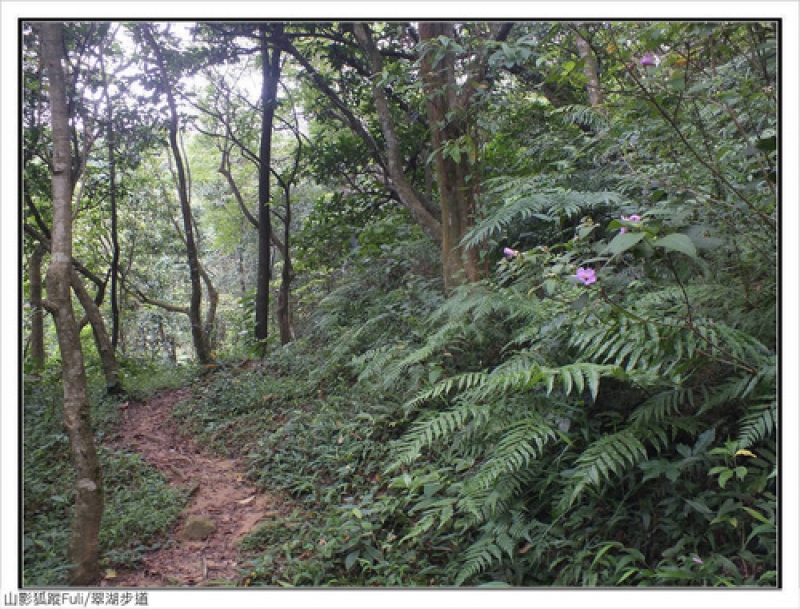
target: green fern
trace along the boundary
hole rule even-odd
[[[746,415],[742,419],[737,441],[740,449],[748,448],[773,436],[777,430],[777,411],[776,402],[774,399],[769,401],[757,403],[751,406],[748,410]]]
[[[596,131],[600,131],[607,127],[607,118],[595,108],[589,106],[573,104],[563,106],[554,110],[552,114],[557,117],[561,118],[564,124],[582,126],[590,128]]]
[[[694,409],[693,391],[689,389],[678,387],[660,392],[648,398],[638,406],[631,416],[632,424],[644,427],[653,423],[661,423],[675,417],[679,413],[682,406],[687,406]]]
[[[489,413],[485,406],[467,403],[442,413],[437,414],[416,423],[408,433],[395,444],[395,460],[387,469],[388,473],[412,462],[419,457],[422,451],[436,442],[451,436],[465,425],[467,421],[474,420],[479,422],[487,420]]]
[[[576,461],[576,466],[570,476],[570,484],[564,493],[558,505],[559,511],[563,512],[570,508],[590,486],[599,489],[614,476],[620,477],[626,472],[634,468],[647,457],[646,449],[633,429],[625,429],[619,432],[605,436],[596,441],[585,450]]]
[[[587,210],[599,207],[619,206],[623,204],[623,199],[615,192],[578,192],[561,189],[537,190],[531,191],[531,185],[527,182],[506,181],[503,190],[495,195],[504,198],[505,205],[484,221],[474,227],[466,234],[461,243],[464,247],[476,247],[491,237],[495,237],[511,226],[523,222],[534,219],[541,222],[556,223],[562,218],[580,217]],[[523,193],[514,195],[510,193]]]
[[[528,470],[543,453],[547,445],[559,439],[557,430],[538,416],[523,419],[508,426],[491,452],[490,456],[466,483],[459,506],[478,522],[488,519],[501,503],[508,503],[530,475]]]

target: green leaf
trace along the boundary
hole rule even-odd
[[[654,242],[653,245],[657,247],[662,247],[668,251],[677,251],[685,254],[693,258],[697,258],[697,251],[695,245],[687,235],[679,233],[672,233]]]
[[[691,226],[686,229],[686,233],[692,241],[696,248],[701,249],[712,249],[721,246],[726,242],[723,239],[713,236],[714,231],[711,227],[705,226]]]
[[[686,90],[686,82],[684,76],[679,76],[668,80],[666,84],[668,88],[674,91],[681,92]]]
[[[640,242],[646,235],[646,233],[640,232],[633,233],[630,232],[626,233],[618,234],[608,245],[605,251],[613,255],[617,255],[630,249]]]
[[[683,500],[693,508],[706,516],[710,516],[714,514],[708,507],[703,504],[696,501],[690,500]]]
[[[777,146],[777,139],[775,135],[774,135],[760,139],[756,144],[756,148],[762,151],[767,152],[771,152],[776,150]]]
[[[774,524],[769,521],[766,517],[757,511],[747,507],[743,507],[744,510],[754,518],[759,521],[774,527]]]
[[[441,514],[439,528],[443,527],[445,524],[451,520],[454,512],[452,504],[446,505],[443,509]]]
[[[360,555],[360,551],[356,550],[348,554],[345,560],[345,568],[349,571],[358,559]]]

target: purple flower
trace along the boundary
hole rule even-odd
[[[503,254],[507,257],[511,258],[515,257],[519,255],[519,251],[511,249],[512,248],[505,247],[503,251]]]
[[[643,66],[647,67],[656,65],[654,56],[649,51],[640,59],[639,63]]]
[[[597,278],[594,270],[589,268],[587,269],[580,267],[574,276],[576,278],[584,283],[584,285],[589,285],[597,281]]]
[[[692,559],[695,563],[700,564],[704,564],[702,560],[698,557],[692,557]]]
[[[637,222],[641,221],[641,217],[638,215],[633,214],[629,217],[625,216],[621,216],[621,220],[628,222]],[[624,234],[629,230],[625,227],[620,228],[620,234]]]

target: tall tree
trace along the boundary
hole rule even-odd
[[[108,158],[109,180],[109,196],[111,228],[112,257],[110,271],[111,293],[110,297],[112,322],[111,342],[113,349],[116,349],[119,341],[120,312],[119,307],[119,274],[120,252],[118,222],[117,189],[115,143],[115,137],[112,100],[109,94],[109,80],[104,61],[105,53],[100,52],[100,64],[103,81],[103,95],[106,105],[106,142]]]
[[[469,135],[468,108],[473,86],[479,84],[470,77],[463,89],[459,90],[456,80],[456,54],[445,42],[443,52],[436,53],[434,46],[424,52],[421,63],[432,147],[435,161],[439,198],[442,214],[442,249],[445,283],[447,288],[464,281],[473,282],[479,278],[477,252],[473,249],[465,249],[459,244],[472,222],[476,207],[477,177],[474,173],[470,157],[475,158],[474,153],[468,149],[455,154],[446,154],[445,148],[448,144],[460,146],[462,142],[471,145],[464,138]],[[436,42],[453,38],[453,25],[445,22],[426,22],[419,25],[421,41]]]
[[[364,151],[358,160],[368,175],[372,175],[390,197],[407,209],[422,231],[437,243],[441,243],[441,225],[438,208],[433,201],[426,197],[409,177],[403,149],[406,142],[397,128],[392,113],[393,106],[400,106],[411,115],[416,115],[415,124],[421,117],[395,95],[390,97],[380,84],[383,52],[369,53],[376,45],[361,34],[369,35],[369,31],[359,27],[354,31],[360,44],[366,45],[370,65],[364,65],[357,45],[353,44],[350,31],[360,24],[341,24],[342,31],[329,32],[326,36],[334,39],[337,44],[328,46],[333,70],[319,67],[319,49],[313,44],[302,47],[284,38],[283,49],[301,65],[300,75],[311,83],[330,103],[329,108],[314,109],[313,113],[320,117],[333,117],[349,129],[362,142]],[[373,133],[371,116],[360,115],[369,105],[351,98],[358,96],[358,89],[368,83],[367,91],[372,90],[380,133]],[[296,34],[295,38],[307,38],[312,44],[318,32]],[[402,56],[403,60],[414,59],[410,56]]]
[[[409,212],[422,230],[442,247],[444,284],[448,287],[480,278],[476,253],[459,245],[474,216],[478,178],[475,171],[474,141],[470,151],[469,137],[475,126],[474,103],[478,91],[486,87],[487,61],[486,42],[506,40],[511,28],[510,22],[497,24],[475,36],[478,52],[462,56],[456,50],[456,30],[454,24],[438,23],[419,24],[418,35],[426,44],[413,46],[398,41],[388,33],[376,42],[376,31],[365,22],[342,26],[346,30],[351,29],[366,62],[339,50],[346,47],[345,36],[337,49],[336,62],[347,62],[346,70],[349,79],[355,74],[369,81],[381,137],[375,137],[368,128],[369,121],[362,120],[344,100],[345,90],[334,88],[295,45],[287,44],[285,49],[294,56],[317,88],[330,99],[345,124],[362,139],[384,173],[384,185]],[[428,199],[410,177],[404,149],[406,145],[398,116],[418,114],[391,84],[387,76],[390,61],[418,62],[419,70],[409,65],[406,73],[411,79],[416,72],[423,78],[405,89],[422,92],[427,100],[427,125],[435,161],[438,204]],[[416,38],[418,33],[410,24],[407,29]],[[463,153],[456,153],[455,149],[466,145]]]
[[[278,322],[281,344],[285,345],[295,340],[295,334],[292,317],[291,296],[291,284],[295,276],[293,268],[290,245],[291,241],[292,209],[291,190],[296,181],[300,169],[303,144],[296,107],[292,103],[293,117],[293,123],[286,123],[296,139],[296,146],[293,156],[293,163],[288,175],[283,176],[273,169],[273,173],[283,192],[284,206],[282,221],[283,229],[283,239],[274,239],[281,253],[283,259],[281,273],[281,279],[276,310]]]
[[[183,229],[191,286],[189,313],[192,338],[198,360],[202,363],[210,362],[212,357],[208,331],[208,323],[204,325],[202,317],[202,282],[201,269],[195,236],[193,216],[190,203],[189,189],[183,155],[179,142],[179,115],[172,83],[162,48],[153,35],[150,23],[141,23],[139,29],[153,52],[162,88],[166,96],[169,113],[168,129],[170,148],[175,165],[177,188],[183,222]]]
[[[261,342],[268,337],[269,285],[271,278],[271,250],[270,243],[272,235],[270,204],[271,154],[273,123],[277,101],[277,91],[280,78],[281,50],[277,47],[270,48],[268,40],[268,29],[276,37],[280,37],[283,30],[283,23],[266,24],[262,23],[258,28],[261,56],[262,83],[261,94],[261,138],[259,156],[259,178],[258,215],[259,221],[258,258],[255,338]]]
[[[85,204],[81,210],[78,200],[83,196],[90,200],[93,188],[85,188],[90,155],[99,133],[97,126],[97,104],[87,92],[92,88],[93,77],[90,56],[105,40],[107,30],[94,24],[72,25],[68,31],[77,41],[78,50],[73,57],[72,77],[65,81],[69,118],[69,138],[71,145],[71,182],[73,191],[80,180],[81,185],[73,214],[73,223],[79,216],[79,212],[92,213]],[[51,133],[43,118],[48,115],[43,111],[44,98],[38,93],[41,88],[41,74],[28,69],[25,73],[26,90],[25,103],[25,143],[24,152],[25,190],[24,197],[29,219],[36,225],[25,224],[25,233],[47,250],[51,250],[50,199],[38,168],[52,166]],[[109,394],[122,391],[118,363],[106,329],[105,321],[100,310],[105,295],[106,283],[73,257],[73,267],[97,286],[95,299],[90,297],[83,286],[75,283],[78,279],[76,274],[72,275],[74,289],[86,314],[79,324],[79,329],[90,322],[106,380],[106,384]],[[30,31],[31,40],[38,32],[34,29]]]
[[[480,278],[477,250],[463,247],[461,241],[474,221],[476,211],[479,180],[476,170],[477,146],[474,135],[475,117],[471,110],[474,99],[485,83],[487,60],[485,51],[479,51],[464,67],[463,84],[459,85],[456,67],[458,59],[455,49],[455,24],[444,22],[424,22],[419,24],[420,39],[429,43],[422,56],[421,64],[431,140],[435,163],[442,217],[442,246],[445,284],[449,287],[461,282],[473,282]],[[506,40],[511,28],[510,22],[492,25],[491,38],[496,41]],[[458,146],[449,155],[446,146]]]
[[[47,275],[48,292],[47,307],[54,317],[62,362],[62,374],[64,397],[64,422],[69,436],[76,475],[75,515],[71,539],[70,554],[74,567],[69,578],[72,585],[87,585],[95,582],[99,575],[99,548],[98,537],[103,511],[103,491],[102,476],[93,437],[84,358],[70,291],[72,272],[72,197],[73,191],[69,120],[65,79],[62,63],[64,43],[62,22],[45,22],[40,25],[42,37],[42,55],[49,81],[53,147],[52,176],[53,222],[51,260]]]

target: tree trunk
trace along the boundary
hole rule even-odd
[[[113,122],[113,112],[104,65],[101,54],[101,66],[103,71],[104,85],[104,93],[107,109],[107,137],[109,172],[109,194],[111,229],[112,256],[110,272],[111,286],[111,308],[112,326],[111,341],[112,349],[116,350],[119,340],[120,317],[119,312],[119,268],[120,254],[117,205],[116,170],[116,164]]]
[[[199,268],[201,276],[206,286],[209,301],[204,324],[204,334],[206,338],[207,347],[212,354],[215,349],[217,341],[215,332],[216,324],[216,314],[219,302],[219,292],[215,288],[209,275],[201,264]]]
[[[237,246],[236,249],[238,268],[240,287],[240,298],[243,299],[245,298],[247,292],[246,275],[246,271],[244,266],[243,249],[241,246]]]
[[[109,338],[104,319],[100,311],[104,296],[105,283],[98,277],[85,268],[78,260],[72,258],[71,285],[85,312],[85,316],[77,323],[79,334],[86,323],[91,323],[97,348],[105,373],[107,392],[111,394],[118,393],[122,391],[116,354]],[[39,246],[45,251],[53,251],[52,240],[32,230],[25,229],[35,238],[39,240]],[[87,277],[98,286],[98,292],[93,300],[80,279],[80,273]],[[31,273],[31,292],[33,300],[34,291],[38,290],[41,302],[41,281],[36,276],[36,269],[32,268]],[[33,340],[35,327],[32,331]]]
[[[202,363],[209,363],[212,359],[211,353],[205,333],[201,314],[202,300],[202,284],[199,260],[194,233],[194,226],[189,197],[189,192],[183,159],[178,140],[179,125],[177,108],[165,60],[158,44],[152,34],[149,24],[142,23],[140,29],[153,50],[166,96],[170,113],[169,132],[169,142],[176,168],[178,193],[181,207],[191,287],[189,314],[192,338],[198,360]]]
[[[455,72],[455,55],[447,50],[438,61],[434,61],[429,51],[422,59],[422,72],[427,102],[427,110],[435,161],[442,220],[442,250],[445,287],[450,288],[462,283],[480,280],[477,251],[461,247],[460,242],[472,223],[476,205],[476,186],[478,181],[470,157],[475,155],[470,151],[462,151],[457,159],[444,154],[444,145],[465,142],[469,127],[463,117],[470,98],[459,100]],[[453,37],[453,25],[443,22],[419,23],[420,40],[433,40],[441,36]]]
[[[264,341],[268,335],[269,301],[269,286],[271,278],[271,239],[270,178],[272,130],[277,98],[277,92],[280,76],[280,50],[277,46],[270,51],[267,41],[268,24],[259,24],[259,34],[261,49],[262,71],[261,108],[262,116],[260,149],[259,154],[258,251],[257,288],[255,307],[255,338],[260,341]],[[280,36],[283,25],[279,23],[273,25],[276,36]]]
[[[444,214],[441,221],[435,217],[431,211],[432,206],[424,201],[423,195],[419,194],[405,175],[400,143],[394,125],[388,99],[379,78],[383,68],[383,60],[366,24],[356,23],[353,27],[355,35],[360,45],[366,53],[375,82],[373,94],[379,121],[385,141],[386,169],[391,182],[391,189],[395,191],[400,200],[423,231],[437,243],[442,243]]]
[[[70,289],[72,273],[72,220],[71,211],[72,191],[69,120],[64,73],[61,62],[63,50],[63,23],[45,22],[40,25],[42,36],[42,56],[49,82],[53,148],[52,186],[53,204],[53,220],[51,260],[47,275],[48,295],[47,305],[54,317],[62,362],[62,376],[64,395],[64,422],[70,441],[77,481],[76,488],[75,513],[70,548],[70,558],[74,566],[70,576],[70,584],[86,586],[96,582],[100,574],[98,537],[103,511],[103,493],[102,476],[93,437],[85,368],[79,333],[73,309]]]
[[[276,313],[278,318],[281,344],[285,345],[295,340],[295,334],[292,321],[290,296],[291,284],[294,276],[290,254],[290,241],[291,207],[288,191],[286,197],[284,224],[284,235],[282,252],[283,260],[280,288]]]
[[[596,107],[603,104],[604,98],[600,84],[597,59],[591,46],[581,33],[576,30],[576,42],[579,54],[583,62],[583,69],[587,84],[587,89],[589,96],[591,106]]]
[[[30,298],[30,304],[32,312],[30,342],[31,347],[30,358],[36,368],[43,368],[45,361],[44,330],[42,274],[42,262],[46,248],[39,242],[29,260]]]
[[[73,267],[71,275],[71,285],[81,304],[92,327],[94,339],[104,372],[107,394],[120,394],[123,390],[120,378],[119,369],[114,347],[106,329],[105,322],[97,304],[91,297],[83,284],[77,271]]]

